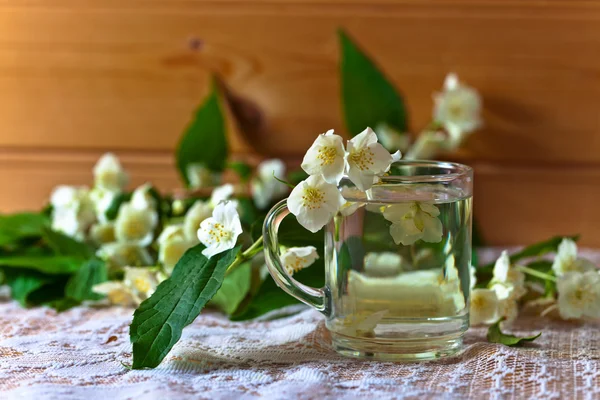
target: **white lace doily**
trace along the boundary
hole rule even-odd
[[[46,308],[24,310],[11,300],[0,303],[0,398],[49,399],[210,399],[296,398],[305,399],[408,398],[443,399],[600,398],[600,322],[572,323],[524,315],[514,326],[513,331],[520,334],[531,334],[543,330],[543,335],[528,347],[518,349],[486,343],[486,328],[472,328],[467,332],[465,350],[458,356],[435,362],[404,364],[364,361],[342,358],[330,349],[322,315],[307,308],[295,315],[275,320],[236,323],[215,312],[204,313],[190,326],[186,328],[180,341],[161,365],[153,370],[131,371],[121,365],[131,363],[128,330],[132,309],[112,308],[96,309],[81,307],[59,314]]]

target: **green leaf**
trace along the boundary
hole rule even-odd
[[[538,277],[531,274],[525,274],[525,280],[531,282],[535,282],[543,286],[545,290],[544,297],[553,297],[556,293],[556,282]],[[552,262],[547,260],[536,260],[526,264],[526,267],[542,273],[554,276],[554,273],[552,269]]]
[[[226,164],[226,160],[228,155],[227,144],[225,119],[220,104],[219,93],[215,83],[213,83],[212,91],[206,100],[196,113],[195,118],[187,128],[180,141],[176,153],[177,166],[180,174],[186,185],[189,185],[189,180],[187,176],[187,166],[191,164],[200,164],[213,171],[224,171]]]
[[[542,333],[533,336],[525,337],[519,337],[503,333],[500,328],[500,324],[503,320],[499,320],[488,328],[487,338],[489,342],[494,343],[498,343],[503,344],[507,346],[513,347],[517,347],[521,346],[527,342],[531,342],[540,337]]]
[[[345,274],[348,270],[362,268],[364,260],[365,252],[363,243],[361,237],[357,236],[349,236],[343,243],[338,254],[338,268]]]
[[[279,243],[284,246],[289,247],[294,247],[313,246],[319,249],[323,248],[324,238],[323,232],[319,232],[313,233],[307,230],[299,224],[294,216],[290,214],[284,218],[279,227],[278,233]]]
[[[381,123],[385,123],[399,132],[407,132],[406,112],[402,98],[390,82],[374,63],[349,37],[346,33],[340,30],[339,35],[341,50],[341,59],[340,70],[342,106],[345,120],[348,131],[353,136],[361,132],[368,126],[374,128]]]
[[[5,270],[6,283],[11,289],[11,297],[20,303],[24,307],[28,307],[28,299],[29,295],[46,284],[52,281],[52,277],[33,271],[22,271],[10,269]]]
[[[232,263],[239,252],[240,246],[207,259],[202,253],[204,246],[197,245],[186,252],[178,262],[170,278],[161,283],[151,297],[143,302],[134,313],[134,317],[130,327],[130,338],[133,345],[133,369],[157,367],[181,337],[183,328],[193,322],[207,302],[217,293],[224,279],[226,270]]]
[[[131,200],[132,194],[124,192],[116,195],[113,199],[111,203],[105,212],[105,216],[108,221],[112,221],[116,219],[118,214],[119,209],[122,204]]]
[[[83,259],[87,259],[93,256],[94,253],[91,247],[84,243],[67,236],[60,232],[54,231],[48,227],[44,227],[42,231],[42,237],[50,248],[58,255],[77,257]]]
[[[249,262],[243,264],[238,267],[225,278],[221,287],[211,301],[210,304],[214,305],[227,314],[230,315],[234,313],[240,304],[249,293],[251,280],[251,265]]]
[[[65,302],[66,300],[64,296],[66,283],[68,279],[68,275],[53,275],[54,280],[32,292],[28,298],[28,303],[31,305],[47,305],[58,310],[64,310],[64,305],[59,305],[58,302]]]
[[[20,214],[4,215],[0,215],[0,246],[4,246],[12,244],[20,240],[25,238],[41,236],[43,228],[48,225],[48,217],[42,214],[30,213],[18,213]]]
[[[243,182],[247,182],[250,178],[252,174],[253,169],[250,165],[244,162],[240,161],[233,161],[228,164],[228,167],[235,171],[238,176],[239,176],[241,181]]]
[[[238,210],[240,210],[240,219],[243,224],[250,226],[259,218],[259,213],[257,209],[254,204],[253,200],[247,197],[238,197],[236,199],[238,203]]]
[[[21,268],[34,270],[48,274],[70,274],[76,272],[79,268],[82,262],[80,257],[64,256],[45,255],[26,255],[4,256],[0,257],[0,266],[4,266],[16,268]]]
[[[82,265],[79,269],[69,280],[65,288],[65,296],[77,302],[80,302],[86,300],[100,300],[103,296],[92,291],[94,285],[104,282],[108,279],[106,266],[104,261],[97,259],[90,259]]]
[[[52,308],[59,313],[70,309],[80,304],[80,302],[70,298],[64,297],[66,298],[59,298],[55,300],[51,300],[44,303],[46,305]]]
[[[265,279],[256,293],[243,309],[237,311],[230,319],[234,321],[241,321],[256,318],[268,312],[290,305],[300,303],[297,299],[291,296],[279,288],[269,274]],[[325,275],[323,258],[321,258],[309,267],[293,275],[295,280],[312,287],[323,287]]]

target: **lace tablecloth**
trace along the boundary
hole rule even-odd
[[[330,349],[321,314],[304,308],[296,315],[274,320],[236,323],[215,312],[204,313],[190,326],[186,328],[180,341],[162,364],[154,370],[132,371],[121,364],[131,364],[128,330],[132,309],[80,307],[60,314],[46,308],[24,310],[12,301],[0,302],[0,398],[51,399],[209,399],[297,398],[304,399],[410,398],[453,399],[573,398],[590,399],[600,398],[600,322],[576,323],[522,316],[512,330],[523,335],[543,331],[542,337],[528,347],[516,349],[485,342],[486,328],[472,328],[467,332],[465,350],[458,356],[435,362],[403,364],[355,360],[340,357]]]

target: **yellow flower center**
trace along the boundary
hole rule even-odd
[[[142,216],[138,216],[138,217],[128,222],[125,227],[125,233],[126,237],[133,239],[138,239],[144,237],[148,231],[148,228],[141,217]]]
[[[225,241],[231,239],[232,235],[231,231],[226,230],[223,224],[219,223],[214,223],[208,233],[210,237],[209,241],[212,243],[220,243],[221,241]]]
[[[301,257],[297,257],[292,261],[287,263],[285,267],[289,271],[297,272],[303,269],[304,267],[308,262],[309,261],[305,258]]]
[[[151,288],[150,282],[140,277],[133,279],[133,287],[141,293],[147,293]]]
[[[107,294],[107,296],[111,304],[124,305],[128,304],[129,303],[128,299],[129,297],[127,293],[125,291],[116,289],[112,291]]]
[[[373,164],[374,154],[369,148],[365,147],[358,151],[353,151],[350,156],[351,162],[362,171],[368,170]]]
[[[305,189],[302,197],[303,203],[303,207],[307,208],[310,210],[317,209],[321,207],[324,200],[324,194],[322,191],[315,188],[310,187]]]
[[[584,284],[583,286],[576,289],[573,293],[573,298],[572,296],[573,303],[579,307],[583,307],[584,305],[592,303],[596,300],[594,294],[592,293],[592,289],[589,284]]]
[[[332,165],[335,160],[337,155],[337,151],[335,147],[331,146],[327,146],[329,147],[321,147],[318,151],[318,155],[317,157],[320,161],[322,166]]]
[[[471,304],[474,309],[482,309],[485,305],[485,301],[483,297],[481,297],[478,296],[473,298],[472,297]]]

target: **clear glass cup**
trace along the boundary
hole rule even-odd
[[[278,225],[289,212],[285,200],[274,206],[266,218],[264,228],[265,253],[268,269],[276,283],[286,292],[325,314],[327,327],[331,334],[333,348],[341,354],[355,357],[402,361],[429,360],[453,354],[460,350],[463,336],[469,325],[470,272],[472,251],[472,199],[473,173],[470,167],[454,163],[429,161],[401,161],[393,164],[388,175],[366,192],[361,192],[348,180],[341,180],[340,191],[348,203],[325,229],[325,287],[319,289],[306,286],[290,277],[280,259],[280,248],[277,238]]]

